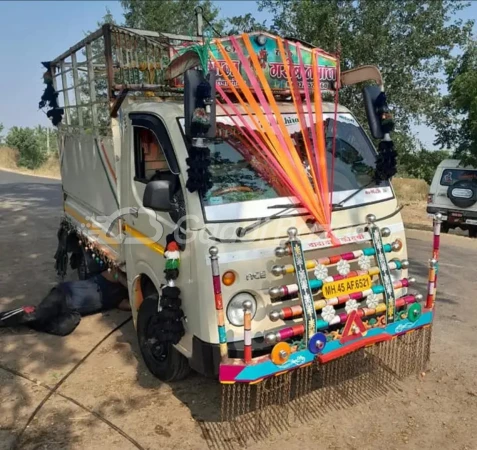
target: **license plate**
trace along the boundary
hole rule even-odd
[[[371,279],[369,275],[362,275],[360,276],[346,279],[332,282],[324,285],[322,290],[324,298],[328,299],[331,298],[340,296],[347,295],[357,292],[363,291],[371,288],[372,284]]]

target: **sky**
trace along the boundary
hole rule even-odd
[[[38,103],[44,88],[42,77],[44,70],[40,62],[53,59],[83,38],[86,32],[97,30],[97,23],[105,14],[108,7],[119,24],[123,17],[121,5],[118,1],[93,0],[87,1],[67,1],[63,0],[51,1],[0,1],[0,57],[2,62],[0,74],[0,85],[2,89],[0,104],[0,121],[7,129],[13,126],[35,126],[40,124],[47,127],[51,123],[42,111],[38,110]],[[261,21],[267,19],[267,14],[257,11],[256,1],[245,1],[228,0],[215,2],[220,8],[222,17],[252,13]],[[433,131],[424,126],[419,126],[414,129],[418,136],[428,147],[432,146]],[[477,0],[462,14],[462,18],[473,18],[477,20]]]

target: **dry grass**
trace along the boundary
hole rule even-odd
[[[423,180],[418,179],[400,178],[394,178],[392,181],[396,194],[398,198],[401,203],[406,205],[418,202],[427,201],[427,197],[429,189],[428,184]]]
[[[61,178],[58,158],[54,157],[50,157],[42,166],[37,169],[33,170],[18,166],[18,151],[7,147],[0,147],[0,169],[5,169],[27,174],[55,178],[59,179]]]
[[[17,160],[18,162],[18,151],[15,150],[10,148],[4,147],[0,147],[0,167],[3,168],[12,170],[17,169],[18,169]]]
[[[432,221],[428,218],[426,210],[429,187],[424,180],[403,178],[394,178],[392,182],[398,199],[399,203],[404,206],[402,213],[403,220],[406,226],[410,228],[427,229],[432,229]]]

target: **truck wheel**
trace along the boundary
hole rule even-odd
[[[447,222],[442,222],[441,227],[441,232],[447,234],[449,232],[450,228],[449,223]]]
[[[156,320],[158,314],[158,294],[156,293],[145,298],[140,307],[138,313],[136,326],[139,345],[142,356],[145,363],[150,372],[156,377],[165,382],[182,380],[187,377],[190,371],[190,367],[187,358],[180,353],[171,343],[162,343],[158,341],[157,333]]]
[[[477,227],[475,226],[470,226],[469,229],[469,237],[472,238],[477,238]]]

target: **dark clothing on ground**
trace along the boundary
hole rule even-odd
[[[122,300],[128,297],[127,289],[118,282],[112,282],[100,275],[96,275],[87,280],[60,283],[42,300],[38,306],[25,306],[9,311],[0,314],[0,327],[8,327],[20,325],[26,325],[36,330],[63,336],[71,333],[79,324],[82,316],[88,315],[115,308],[120,304]]]

